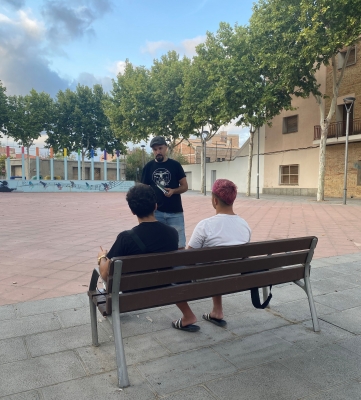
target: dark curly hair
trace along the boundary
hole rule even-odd
[[[129,189],[126,196],[126,199],[131,210],[137,217],[142,218],[146,217],[152,214],[155,210],[157,201],[155,193],[152,187],[144,184],[139,183]]]

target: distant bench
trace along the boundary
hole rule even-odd
[[[314,331],[320,331],[310,283],[310,265],[317,242],[317,238],[313,236],[251,243],[240,245],[175,251],[167,253],[145,254],[116,258],[111,260],[108,278],[105,291],[97,288],[99,273],[97,267],[93,272],[88,290],[93,345],[98,347],[97,310],[112,323],[114,336],[119,387],[129,387],[129,382],[121,331],[120,313],[122,313],[206,298],[249,290],[256,287],[263,287],[290,282],[294,282],[307,293],[312,318]]]

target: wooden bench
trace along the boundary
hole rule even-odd
[[[97,268],[93,272],[88,292],[90,307],[92,338],[93,345],[98,347],[97,310],[112,323],[114,336],[119,387],[127,387],[129,383],[122,338],[120,320],[120,313],[173,304],[178,302],[195,300],[244,291],[256,287],[263,287],[290,282],[294,282],[307,293],[313,323],[314,331],[319,331],[319,325],[310,284],[310,265],[317,242],[317,237],[304,237],[251,243],[241,245],[176,251],[167,253],[145,254],[111,259],[109,274],[105,291],[97,288],[99,273]]]

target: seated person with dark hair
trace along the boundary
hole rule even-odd
[[[111,258],[116,257],[133,255],[145,253],[154,253],[178,250],[178,233],[176,229],[159,222],[155,218],[154,213],[157,208],[156,196],[152,187],[144,184],[138,184],[128,190],[126,197],[130,210],[138,219],[139,225],[133,228],[131,234],[128,230],[120,233],[110,250],[101,250],[98,254],[99,273],[105,282],[107,280],[110,262]],[[144,252],[133,238],[134,234],[138,237],[145,247]]]

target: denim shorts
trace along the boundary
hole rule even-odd
[[[178,248],[185,248],[186,242],[185,233],[184,220],[184,216],[183,212],[177,213],[169,213],[163,212],[156,210],[155,213],[155,217],[158,221],[163,223],[176,229],[178,233],[179,239],[178,244]]]

